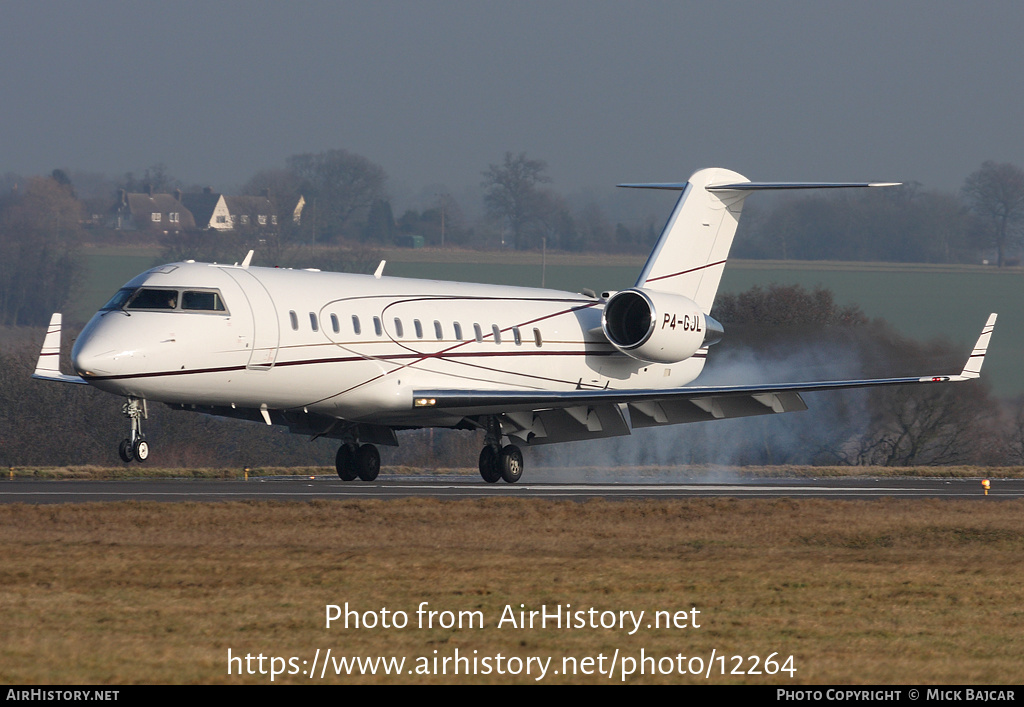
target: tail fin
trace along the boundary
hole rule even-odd
[[[695,302],[706,314],[711,310],[737,227],[745,198],[751,191],[884,186],[896,186],[896,183],[828,183],[776,182],[751,182],[737,173],[723,168],[710,168],[695,172],[686,183],[654,184],[622,184],[621,187],[681,190],[681,195],[637,281],[636,286],[686,296]]]
[[[711,309],[731,246],[747,191],[708,191],[712,184],[747,182],[745,177],[726,169],[704,169],[695,173],[686,184],[654,185],[622,185],[644,188],[682,189],[682,193],[635,286],[683,295],[693,300],[706,314]]]

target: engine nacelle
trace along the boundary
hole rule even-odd
[[[697,304],[687,297],[637,288],[617,292],[608,299],[602,315],[602,328],[606,337],[618,350],[638,360],[657,363],[675,363],[687,359],[704,346],[718,342],[723,332],[721,325],[701,311]]]

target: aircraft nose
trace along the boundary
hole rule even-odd
[[[73,347],[71,356],[72,366],[79,375],[86,378],[99,375],[108,375],[114,373],[115,358],[117,351],[112,338],[87,327],[78,338]]]

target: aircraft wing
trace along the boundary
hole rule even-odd
[[[808,409],[800,394],[806,392],[889,386],[954,382],[978,379],[997,316],[992,313],[960,374],[753,385],[693,386],[670,389],[610,389],[559,391],[541,390],[469,390],[447,389],[418,390],[414,392],[413,407],[443,410],[468,417],[501,414],[503,431],[520,437],[530,445],[629,434],[622,412],[623,406],[628,407],[633,428],[797,411]]]

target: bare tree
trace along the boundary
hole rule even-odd
[[[483,174],[484,178],[480,185],[486,190],[484,200],[489,214],[496,217],[506,219],[512,230],[514,249],[526,248],[525,233],[528,226],[542,217],[549,204],[537,187],[543,183],[548,183],[552,180],[544,174],[547,167],[545,161],[528,159],[524,151],[516,156],[506,151],[502,165],[491,164]]]
[[[316,153],[310,153],[292,156],[287,161],[288,168],[299,181],[300,187],[296,192],[304,195],[308,207],[312,212],[309,218],[303,216],[303,228],[313,228],[328,239],[343,237],[351,238],[357,236],[361,229],[357,229],[354,222],[360,218],[365,219],[375,201],[386,198],[385,188],[387,177],[383,168],[364,157],[339,149]],[[322,239],[317,235],[316,240]]]
[[[69,296],[73,285],[82,272],[82,263],[78,251],[84,214],[81,204],[73,195],[70,184],[60,182],[52,177],[34,177],[27,180],[23,190],[0,200],[0,325],[44,325],[52,312],[59,310]]]
[[[971,210],[978,218],[982,230],[980,234],[986,243],[997,250],[997,266],[1004,266],[1007,248],[1019,242],[1024,232],[1024,171],[1012,164],[987,161],[979,169],[968,177],[963,188],[963,194]]]

